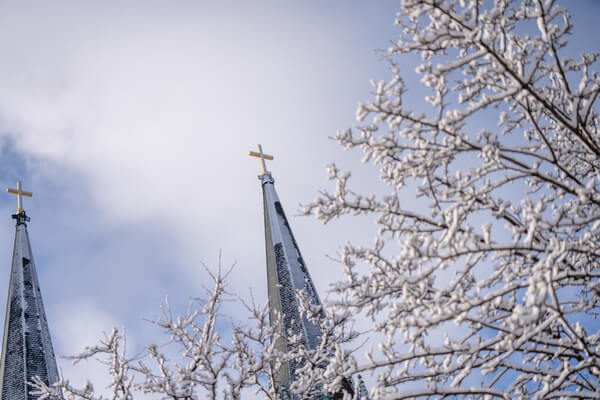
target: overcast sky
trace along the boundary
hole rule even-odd
[[[312,200],[320,189],[327,188],[325,165],[334,160],[344,167],[355,168],[360,155],[344,152],[329,138],[338,130],[354,126],[357,103],[371,99],[370,80],[389,77],[388,65],[375,54],[376,49],[386,49],[397,34],[393,25],[397,1],[258,1],[188,1],[58,1],[52,2],[0,1],[0,185],[14,187],[18,178],[35,197],[24,202],[31,219],[29,231],[55,348],[58,356],[76,353],[114,325],[126,327],[132,348],[167,339],[141,318],[156,318],[166,294],[182,313],[189,298],[201,295],[206,276],[199,263],[215,266],[221,249],[225,266],[238,262],[230,281],[230,291],[246,297],[251,289],[259,302],[266,302],[266,276],[259,162],[246,156],[259,143],[276,159],[269,163],[278,191],[320,295],[324,298],[329,284],[340,277],[341,266],[325,257],[349,239],[370,243],[377,226],[365,219],[341,221],[325,227],[312,218],[295,217],[299,204]],[[597,50],[599,4],[591,0],[574,2],[575,41],[585,50]],[[0,251],[6,268],[0,275],[0,299],[5,300],[14,234],[15,195],[0,195],[0,212],[6,217],[0,227]],[[88,374],[98,375],[93,366],[71,367],[68,361],[58,360],[65,375],[79,382]],[[407,76],[413,73],[415,63],[407,58],[405,68]],[[358,178],[376,177],[368,167]],[[418,102],[419,89],[412,92]]]

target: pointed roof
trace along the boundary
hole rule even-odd
[[[26,222],[30,220],[22,209],[18,213],[12,216],[16,221],[16,232],[6,312],[2,354],[0,361],[0,391],[2,399],[19,400],[37,399],[39,397],[28,394],[32,388],[26,384],[35,376],[39,376],[46,384],[52,384],[58,380],[58,371],[36,271],[28,235]]]
[[[300,338],[300,343],[310,350],[316,349],[320,344],[322,335],[319,327],[305,315],[300,315],[300,301],[296,292],[302,292],[307,300],[313,305],[320,306],[321,304],[318,294],[294,236],[280,200],[275,189],[275,182],[271,174],[266,168],[265,160],[273,160],[273,156],[264,154],[259,143],[257,152],[250,151],[248,155],[260,158],[262,173],[259,178],[262,184],[263,196],[267,272],[270,320],[272,325],[279,318],[283,321],[286,337],[289,332]],[[281,398],[289,398],[286,388],[295,380],[295,370],[301,366],[296,362],[292,361],[281,367],[275,379],[280,391]],[[343,388],[339,393],[331,394],[320,394],[319,398],[340,399],[344,396],[344,392],[354,395],[354,390],[349,380],[344,378],[342,382]],[[293,350],[293,344],[286,338],[276,345],[278,349],[282,354]],[[323,319],[325,314],[321,312]]]
[[[318,294],[300,251],[274,186],[274,180],[268,172],[259,177],[262,182],[263,194],[265,231],[270,318],[272,322],[279,314],[282,318],[286,332],[291,330],[295,335],[300,335],[302,344],[312,350],[319,346],[321,338],[320,328],[305,316],[300,316],[299,301],[295,291],[303,291],[309,301],[316,306],[321,304]],[[293,380],[296,366],[291,363],[280,371],[279,379],[281,384],[289,385]],[[280,351],[286,352],[289,348],[290,343],[280,343]]]
[[[292,231],[274,186],[274,179],[266,167],[265,160],[273,160],[273,156],[264,154],[259,143],[257,152],[249,152],[250,156],[260,158],[262,174],[258,177],[262,183],[263,195],[267,269],[270,320],[273,325],[277,318],[282,318],[286,336],[289,331],[300,337],[300,341],[307,349],[314,349],[320,344],[321,334],[319,327],[304,315],[300,315],[300,303],[296,291],[302,291],[311,304],[320,305],[321,303],[311,277],[307,269]],[[298,366],[294,361],[278,370],[277,383],[282,387],[288,386],[294,379],[295,371]],[[291,350],[291,344],[287,339],[277,344],[279,351],[286,353]]]

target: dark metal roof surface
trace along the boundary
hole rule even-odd
[[[310,349],[316,348],[320,343],[321,333],[319,327],[304,316],[300,316],[299,301],[296,294],[297,290],[303,291],[312,304],[319,305],[320,300],[309,273],[307,269],[280,201],[274,187],[274,181],[270,174],[261,175],[263,191],[267,264],[267,272],[270,314],[272,321],[278,314],[282,317],[286,330],[301,335],[303,344]],[[279,384],[286,385],[293,381],[296,365],[288,365],[287,368],[283,368],[279,375]],[[279,349],[283,352],[288,351],[290,343],[281,343]]]
[[[26,384],[36,375],[48,384],[58,381],[58,372],[47,321],[27,230],[26,222],[29,218],[24,213],[13,216],[17,221],[14,249],[7,304],[2,353],[0,361],[0,390],[2,400],[30,400],[39,398],[28,393],[32,388]]]

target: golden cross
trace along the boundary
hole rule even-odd
[[[22,196],[31,197],[32,197],[32,193],[28,192],[22,190],[21,182],[19,180],[17,183],[17,189],[13,189],[9,188],[8,187],[7,192],[15,194],[17,194],[18,204],[18,209],[17,214],[20,214],[24,212],[23,208],[22,207]]]
[[[260,158],[262,171],[262,175],[264,175],[269,172],[267,171],[265,163],[265,159],[268,160],[272,160],[275,158],[271,155],[263,154],[262,147],[259,143],[258,145],[258,154],[257,152],[249,151],[249,155],[255,157]]]

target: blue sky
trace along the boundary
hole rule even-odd
[[[30,217],[29,232],[57,355],[74,354],[114,325],[126,327],[132,348],[167,339],[141,318],[155,318],[166,294],[182,313],[189,298],[200,295],[206,276],[199,263],[214,266],[221,249],[225,266],[238,262],[230,282],[230,291],[246,297],[251,289],[259,302],[266,302],[263,220],[258,162],[246,156],[259,143],[276,158],[269,165],[309,269],[323,298],[330,283],[341,277],[339,265],[325,257],[349,239],[369,244],[377,229],[373,222],[362,218],[338,221],[325,227],[312,218],[293,217],[300,203],[312,200],[320,189],[329,187],[324,166],[334,160],[344,168],[357,168],[359,154],[346,153],[327,137],[354,124],[357,104],[371,98],[370,80],[388,77],[388,67],[374,52],[388,47],[396,35],[393,24],[397,1],[272,1],[255,2],[161,1],[48,2],[0,1],[0,185],[13,188],[18,178],[35,196],[24,204]],[[576,33],[571,42],[577,50],[597,50],[599,1],[570,1]],[[0,195],[0,210],[6,221],[0,225],[0,253],[5,258],[5,272],[0,274],[0,299],[6,292],[15,226],[9,216],[17,209],[14,195]],[[60,360],[62,371],[76,381],[98,373],[94,365],[71,367],[68,361]],[[377,190],[376,171],[368,166],[355,173],[367,190]],[[422,93],[411,79],[416,61],[407,58],[405,68],[415,104],[422,104]]]

